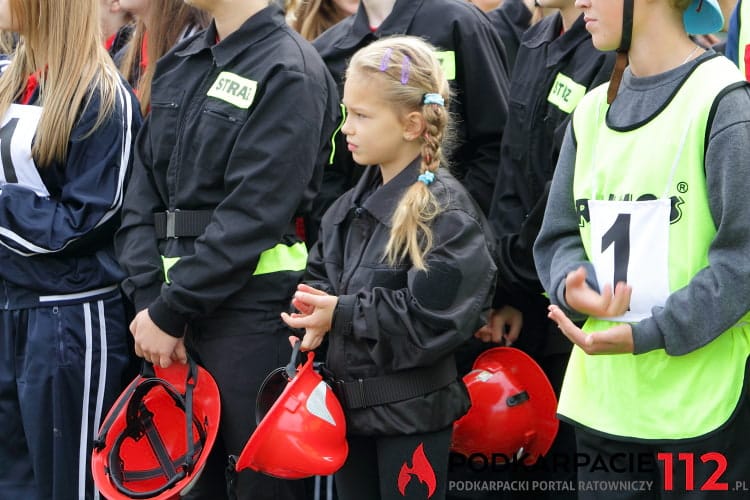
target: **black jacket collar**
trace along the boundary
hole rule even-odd
[[[424,0],[397,0],[392,11],[375,32],[375,36],[379,38],[385,36],[399,34],[406,34],[418,10]],[[366,37],[373,34],[370,28],[369,20],[364,6],[364,2],[360,2],[358,10],[354,17],[349,30],[346,34],[335,46],[344,49],[348,49],[359,46]]]
[[[418,157],[386,184],[382,186],[382,177],[379,166],[362,167],[367,169],[353,189],[351,196],[351,203],[356,207],[360,206],[386,227],[391,227],[391,221],[394,210],[408,188],[416,182],[420,171],[421,157]],[[336,222],[340,223],[345,219],[349,211],[343,211]]]
[[[272,4],[248,18],[239,28],[217,44],[217,33],[214,20],[207,29],[184,48],[175,53],[179,56],[190,56],[198,53],[203,50],[210,49],[218,67],[225,66],[255,43],[263,39],[271,33],[285,25],[284,13],[277,5]]]
[[[586,29],[582,13],[576,20],[569,30],[562,35],[559,34],[562,29],[562,16],[557,12],[555,15],[546,17],[536,25],[531,27],[526,33],[524,37],[523,44],[531,48],[535,48],[548,43],[547,62],[547,66],[551,67],[556,65],[571,52],[574,52],[580,43],[588,39],[590,36]]]

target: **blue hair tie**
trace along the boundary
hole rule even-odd
[[[422,101],[424,105],[432,104],[436,104],[440,106],[444,106],[445,104],[444,98],[440,94],[436,93],[426,93],[423,97],[423,101]]]
[[[422,182],[426,185],[430,184],[434,181],[435,177],[434,173],[430,171],[426,171],[418,176],[418,181]]]

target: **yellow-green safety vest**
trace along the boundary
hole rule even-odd
[[[635,130],[615,131],[606,126],[606,84],[591,91],[579,104],[573,116],[577,149],[573,191],[577,210],[588,199],[636,200],[651,195],[660,199],[664,194],[672,200],[672,214],[669,227],[668,276],[670,293],[684,287],[697,272],[708,266],[708,250],[716,231],[709,207],[704,166],[705,133],[712,104],[721,91],[742,78],[736,67],[725,57],[716,57],[699,64],[665,109]],[[613,436],[651,440],[687,439],[704,435],[718,428],[730,418],[741,396],[745,363],[750,351],[750,313],[707,345],[683,356],[671,356],[661,349],[638,355],[587,355],[576,346],[573,350],[564,380],[558,410],[561,415],[590,428]],[[589,317],[583,328],[586,333],[611,328],[616,323]],[[590,225],[582,216],[580,234],[589,259],[591,255]],[[670,169],[681,151],[674,173]]]

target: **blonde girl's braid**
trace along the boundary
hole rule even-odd
[[[427,94],[422,99],[430,102],[424,103],[422,111],[426,126],[422,138],[423,143],[421,150],[422,162],[421,173],[428,171],[436,173],[439,166],[444,160],[442,146],[448,120],[448,114],[444,104],[439,104],[440,100],[433,94]]]
[[[426,270],[425,255],[433,245],[432,220],[441,212],[441,207],[428,187],[434,180],[440,166],[444,161],[442,145],[449,122],[449,114],[446,109],[450,95],[450,88],[435,53],[435,48],[420,38],[408,36],[398,36],[379,40],[362,49],[354,55],[347,71],[347,77],[356,72],[364,72],[381,83],[383,95],[401,117],[415,111],[421,113],[424,119],[425,129],[417,140],[421,141],[421,162],[420,173],[413,185],[408,188],[393,213],[391,233],[385,249],[385,261],[393,267],[408,258],[416,269]]]

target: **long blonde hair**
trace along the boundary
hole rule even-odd
[[[398,36],[379,40],[360,50],[352,58],[347,71],[347,79],[353,74],[366,74],[380,82],[384,98],[402,116],[415,111],[423,114],[425,129],[421,137],[421,159],[420,174],[430,173],[436,175],[441,163],[445,163],[443,146],[450,120],[447,108],[450,96],[450,88],[435,52],[435,48],[420,38],[409,36]],[[441,207],[425,182],[415,179],[414,184],[409,187],[394,211],[390,236],[385,249],[385,258],[389,265],[394,265],[408,257],[415,268],[426,270],[424,255],[432,248],[433,240],[431,221],[440,213]],[[444,99],[444,105],[424,103],[426,94],[438,94]]]
[[[10,0],[11,18],[20,34],[14,57],[0,78],[0,116],[4,116],[12,103],[23,95],[29,75],[38,72],[40,103],[43,109],[31,152],[38,166],[45,167],[56,161],[63,162],[66,158],[71,133],[83,107],[89,104],[93,88],[98,89],[100,101],[98,118],[89,133],[98,128],[111,114],[114,108],[119,77],[109,55],[101,43],[98,0],[38,0],[30,2],[22,0]]]
[[[187,28],[191,26],[203,29],[210,23],[210,16],[202,10],[185,4],[183,0],[151,0],[149,7],[149,21],[151,25],[147,29],[142,19],[137,20],[135,30],[124,56],[120,64],[120,70],[137,91],[142,113],[147,114],[150,107],[151,85],[155,71],[157,60],[167,53],[178,41]],[[148,38],[146,59],[147,63],[146,68],[141,72],[140,63],[142,55],[140,54],[146,31],[148,31]]]

